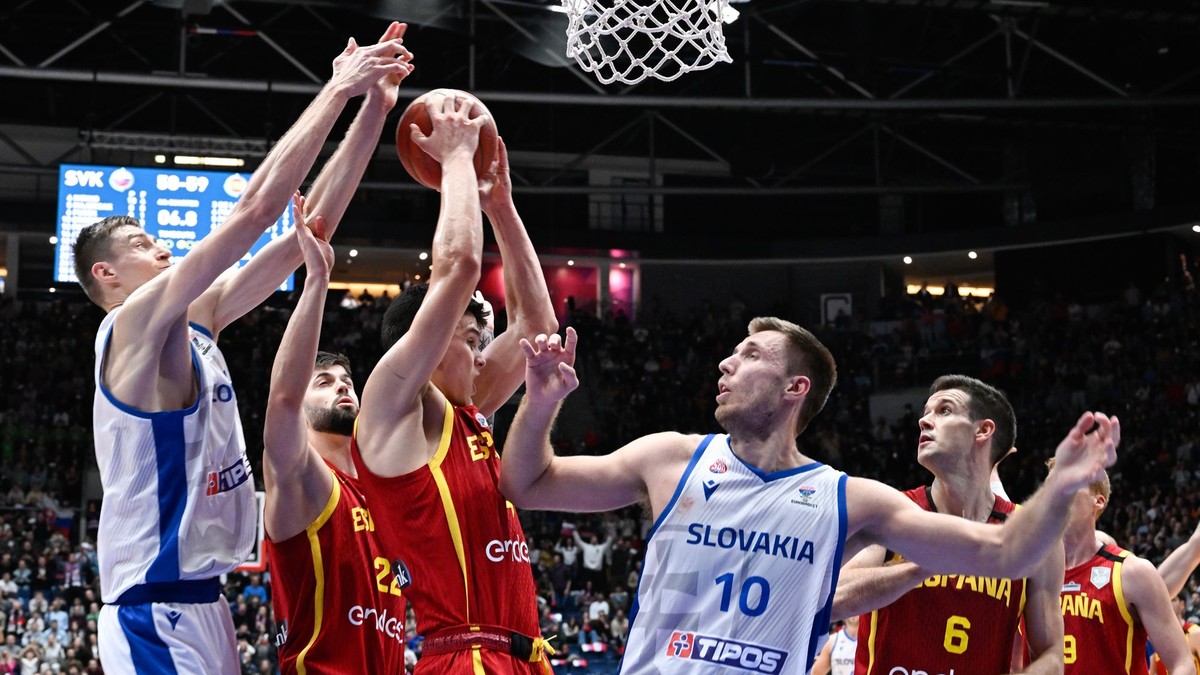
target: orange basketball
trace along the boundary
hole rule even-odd
[[[445,96],[468,99],[473,102],[472,116],[487,115],[487,120],[481,128],[479,141],[474,158],[474,163],[477,176],[483,175],[497,157],[498,147],[498,131],[494,120],[485,105],[469,92],[452,89],[435,89],[418,97],[411,102],[400,119],[396,133],[396,145],[400,161],[408,173],[418,182],[427,187],[440,190],[441,180],[441,167],[439,162],[427,153],[413,141],[410,124],[416,124],[425,135],[429,135],[433,127],[425,104],[432,98],[437,106]]]

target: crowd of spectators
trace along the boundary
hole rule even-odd
[[[1113,498],[1099,525],[1126,547],[1156,563],[1191,535],[1200,517],[1200,490],[1194,489],[1200,457],[1200,297],[1192,288],[1161,288],[1145,293],[1133,286],[1108,302],[1084,304],[1060,296],[1012,308],[995,295],[985,301],[920,293],[894,305],[885,319],[845,316],[815,330],[837,357],[840,379],[826,409],[799,440],[804,452],[839,468],[905,489],[928,482],[930,476],[914,462],[922,389],[944,371],[974,375],[1005,390],[1018,414],[1018,451],[1000,466],[1008,493],[1018,501],[1031,495],[1044,473],[1043,463],[1082,409],[1098,409],[1119,415],[1124,429],[1118,464],[1112,468]],[[99,608],[94,542],[97,503],[86,501],[83,486],[94,461],[90,438],[92,346],[101,313],[81,298],[69,297],[54,302],[22,303],[0,298],[0,362],[9,385],[0,394],[0,673],[99,673],[94,622]],[[603,453],[644,434],[662,430],[712,433],[717,365],[744,336],[751,309],[737,301],[672,312],[651,301],[636,320],[576,313],[567,322],[578,330],[581,389],[568,400],[552,440],[560,454]],[[523,513],[545,636],[555,635],[561,663],[614,663],[623,650],[649,526],[645,513],[635,506],[614,513],[588,516],[545,513]],[[278,299],[222,332],[222,343],[236,384],[252,464],[260,477],[263,406],[274,351],[290,313],[288,302]],[[226,586],[246,673],[275,673],[269,573],[263,576],[230,575]],[[322,347],[349,354],[360,386],[380,355],[379,326],[386,299],[328,305]],[[913,391],[914,404],[893,414],[877,414],[878,394]],[[1200,614],[1200,593],[1193,579],[1185,590],[1187,615]],[[419,657],[421,641],[410,613],[408,620],[410,658]],[[515,409],[516,399],[498,413],[497,434],[501,436]]]

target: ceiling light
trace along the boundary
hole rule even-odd
[[[626,263],[622,262],[623,263],[619,263],[619,267],[622,269],[624,269],[627,267]]]
[[[913,259],[909,256],[904,256],[902,260],[904,264],[908,265],[912,263]]]
[[[49,239],[49,244],[54,245],[58,243],[58,237],[56,236],[50,236]]]
[[[351,249],[349,252],[349,256],[352,258],[357,256],[358,254],[358,250],[356,249]]]
[[[574,260],[568,260],[567,263],[568,266],[574,266],[575,262]]]
[[[195,165],[210,166],[239,167],[244,166],[245,160],[238,158],[201,156],[181,155],[175,155],[173,160],[176,165]]]
[[[418,257],[420,261],[421,260],[423,261],[427,259],[428,259],[429,255],[427,252],[421,252]]]
[[[1027,8],[1050,8],[1050,3],[1043,0],[990,0],[991,4],[1005,6]]]
[[[1196,224],[1198,225],[1193,225],[1192,228],[1193,232],[1195,232],[1200,233],[1200,224]]]
[[[976,251],[971,251],[968,253],[968,257],[973,260],[977,259],[978,255]]]

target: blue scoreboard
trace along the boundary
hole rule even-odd
[[[60,282],[75,282],[72,246],[83,228],[108,216],[123,215],[137,218],[148,233],[172,252],[172,263],[177,263],[202,239],[226,220],[248,185],[249,175],[222,172],[181,170],[174,168],[145,168],[63,164],[60,169],[54,280]],[[293,225],[290,206],[264,233],[238,264],[243,266],[267,243],[290,232]],[[278,290],[289,291],[294,288],[294,274]]]

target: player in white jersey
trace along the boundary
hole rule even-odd
[[[859,616],[853,615],[846,619],[842,628],[833,633],[818,655],[812,670],[812,675],[853,675],[858,642]]]
[[[878,482],[843,475],[802,455],[795,439],[822,408],[837,377],[832,355],[809,331],[777,318],[757,318],[750,323],[749,334],[720,365],[716,418],[729,436],[705,437],[667,432],[642,437],[606,456],[555,457],[548,433],[563,398],[579,384],[573,368],[576,336],[569,328],[565,341],[556,335],[525,342],[527,392],[508,435],[500,485],[511,502],[523,508],[598,512],[647,501],[655,521],[635,602],[650,609],[634,617],[621,673],[645,675],[808,672],[825,638],[840,561],[878,542],[935,572],[1023,578],[1061,540],[1072,496],[1114,461],[1120,422],[1101,413],[1085,413],[1056,449],[1060,462],[1037,495],[1002,526],[986,525],[923,510],[902,494]]]
[[[256,512],[254,490],[230,377],[215,339],[221,329],[266,298],[300,262],[299,248],[291,236],[275,241],[244,269],[231,269],[282,211],[314,162],[328,132],[349,99],[366,92],[382,78],[410,70],[401,40],[393,39],[360,49],[352,40],[334,62],[334,74],[302,116],[264,160],[227,220],[172,269],[169,251],[152,239],[135,219],[116,215],[84,229],[74,246],[76,274],[89,298],[108,312],[96,338],[94,427],[97,458],[105,491],[98,541],[103,606],[99,621],[99,642],[104,669],[110,673],[238,673],[232,618],[217,578],[245,560],[255,539]]]

